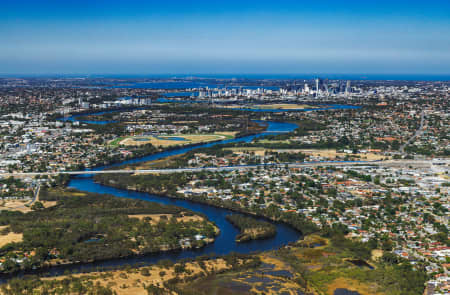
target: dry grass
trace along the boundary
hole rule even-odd
[[[153,225],[159,223],[162,219],[165,220],[170,220],[173,216],[173,214],[138,214],[134,215],[128,215],[129,218],[138,218],[139,220],[143,220],[144,218],[149,217],[151,218],[150,223],[151,224]],[[204,221],[203,217],[196,215],[192,215],[194,216],[187,216],[177,217],[176,220],[178,222],[190,222],[194,221],[195,222],[199,222]]]
[[[0,247],[2,247],[7,244],[13,242],[21,242],[23,239],[23,234],[21,233],[17,233],[9,232],[8,234],[4,235],[0,235]],[[0,231],[1,231],[7,228],[9,226],[0,226]]]
[[[19,212],[26,213],[32,211],[29,206],[25,206],[28,205],[29,205],[29,201],[13,200],[15,201],[9,201],[3,202],[0,206],[0,210],[17,211],[21,211]]]
[[[267,150],[268,149],[263,148],[253,147],[241,147],[243,148],[238,147],[236,148],[224,148],[224,150],[230,150],[234,153],[236,154],[253,153],[256,155],[260,156],[264,156]]]
[[[373,153],[355,154],[357,155],[342,153],[340,153],[335,150],[331,149],[320,150],[318,149],[299,149],[298,151],[310,156],[321,157],[329,159],[336,159],[336,157],[344,158],[347,156],[358,156],[360,159],[372,161],[373,160],[379,160],[384,159],[387,157],[386,156],[378,154]]]
[[[378,249],[375,249],[371,251],[371,259],[374,261],[376,261],[382,257],[383,253],[383,251]]]
[[[177,277],[173,267],[166,268],[154,265],[150,267],[144,267],[133,269],[129,271],[125,270],[121,270],[108,272],[95,272],[88,274],[76,274],[71,276],[76,277],[85,278],[96,284],[98,283],[103,286],[108,286],[119,295],[127,295],[131,294],[136,295],[146,295],[148,294],[143,285],[147,286],[152,285],[163,287],[163,283],[173,278]],[[225,270],[230,268],[223,259],[215,259],[213,260],[204,261],[204,263],[208,272]],[[178,275],[181,279],[188,276],[204,273],[204,271],[197,262],[186,263],[186,269],[191,272],[189,274],[183,273]],[[68,277],[66,276],[57,276],[59,277],[47,278],[42,278],[42,280],[62,280]],[[148,270],[148,275],[143,275],[142,269]],[[161,275],[163,271],[165,275]]]

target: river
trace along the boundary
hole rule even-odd
[[[201,255],[212,254],[223,255],[233,252],[248,253],[275,249],[297,240],[301,237],[300,233],[286,224],[273,222],[277,229],[276,236],[268,239],[251,241],[244,243],[235,243],[235,236],[240,232],[226,220],[225,216],[233,213],[232,211],[186,200],[166,197],[114,188],[95,183],[91,175],[83,175],[71,179],[68,186],[83,191],[112,195],[124,198],[137,199],[181,207],[204,214],[220,228],[220,233],[214,242],[200,249],[186,250],[167,252],[162,252],[150,255],[121,258],[90,263],[54,266],[43,270],[51,276],[60,275],[66,271],[85,272],[94,271],[100,268],[116,267],[128,264],[151,264],[163,259],[178,260],[184,258],[194,258]],[[290,132],[296,128],[295,124],[288,123],[257,121],[261,124],[267,124],[267,130],[259,134],[193,146],[184,147],[154,154],[140,158],[133,159],[110,165],[94,168],[100,170],[122,165],[148,161],[159,159],[174,155],[182,154],[188,151],[200,148],[213,146],[219,144],[235,142],[248,142],[257,137],[284,132]]]
[[[298,240],[302,234],[284,223],[273,222],[277,229],[277,233],[274,237],[263,240],[257,240],[244,243],[235,243],[235,236],[240,232],[225,219],[226,215],[234,213],[230,210],[211,206],[186,200],[154,195],[150,194],[125,190],[102,185],[94,182],[92,175],[82,175],[71,179],[68,186],[82,191],[113,195],[118,197],[143,200],[162,204],[173,205],[204,214],[220,228],[220,233],[214,242],[200,249],[157,253],[150,255],[114,259],[83,264],[65,265],[55,266],[44,270],[53,276],[63,274],[66,270],[73,271],[89,272],[104,267],[114,267],[135,263],[149,264],[154,263],[162,259],[178,260],[184,258],[194,258],[201,255],[211,254],[224,255],[232,252],[247,253],[276,249],[289,243]],[[182,154],[195,149],[214,146],[214,145],[237,142],[249,142],[258,137],[275,134],[290,132],[297,128],[295,124],[283,122],[255,121],[261,124],[267,124],[267,130],[261,133],[244,137],[179,148],[125,161],[110,165],[94,168],[94,170],[101,170],[126,164],[131,164],[160,159],[170,156]],[[76,120],[76,116],[71,116],[69,120]],[[106,122],[91,121],[95,123],[103,124]],[[99,115],[104,112],[89,115]]]

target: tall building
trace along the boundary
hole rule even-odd
[[[316,87],[316,95],[314,96],[318,97],[319,95],[319,89],[320,79],[318,78],[315,79]]]
[[[326,95],[328,96],[329,92],[328,87],[328,79],[324,79],[326,80],[323,80],[323,90],[324,90]]]
[[[351,83],[349,79],[346,84],[345,94],[348,95],[351,91]]]

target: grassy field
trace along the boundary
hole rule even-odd
[[[225,108],[235,109],[248,108],[258,109],[265,110],[293,110],[300,109],[298,110],[305,109],[311,109],[316,108],[318,107],[304,104],[260,104],[258,105],[233,105],[225,106]]]
[[[109,142],[109,145],[114,146],[118,146],[122,140],[126,138],[127,137],[119,137]]]
[[[303,104],[263,104],[261,105],[256,105],[252,106],[255,108],[262,109],[272,109],[285,110],[300,109],[313,108],[317,108],[317,107],[309,105]]]
[[[235,137],[236,132],[219,132],[221,133],[205,134],[179,134],[159,136],[134,136],[124,137],[118,138],[110,142],[110,145],[138,146],[140,145],[151,144],[155,146],[167,147],[171,146],[180,145],[184,145],[200,143],[215,141],[220,140],[231,139]]]

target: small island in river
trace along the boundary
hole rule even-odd
[[[246,216],[239,214],[226,215],[226,219],[232,224],[240,230],[240,234],[236,236],[236,242],[243,242],[258,239],[263,239],[272,237],[276,235],[276,227],[272,224],[268,222],[255,219],[256,218]]]

